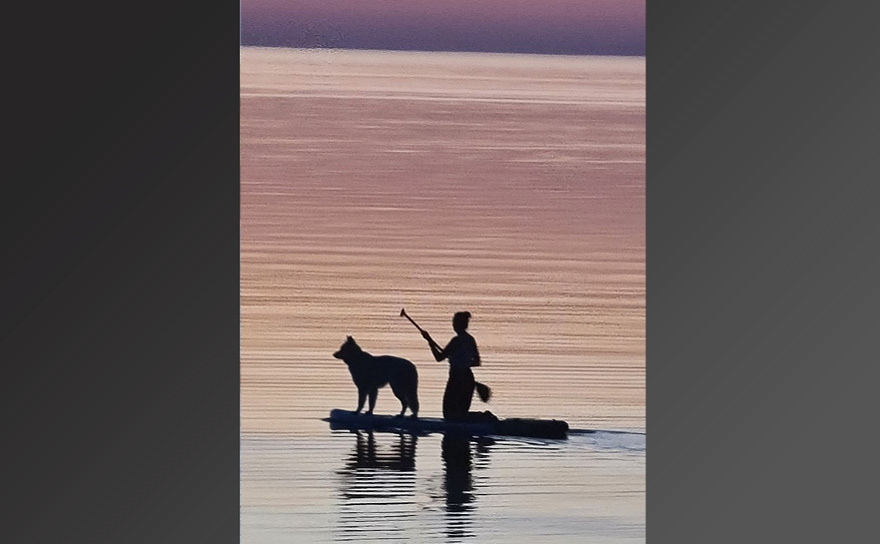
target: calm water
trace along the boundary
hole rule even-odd
[[[645,59],[241,49],[241,534],[243,542],[408,541],[471,542],[643,542],[645,531]],[[418,332],[399,313],[402,307],[442,343],[452,336],[451,314],[466,309],[473,314],[469,331],[477,338],[484,363],[475,374],[495,392],[489,406],[475,401],[474,409],[488,408],[500,416],[562,418],[576,429],[602,430],[597,433],[575,433],[566,441],[501,439],[460,441],[441,436],[331,431],[324,419],[332,408],[354,409],[358,397],[344,364],[331,356],[349,333],[372,354],[393,354],[410,359],[419,367],[421,415],[439,417],[447,366],[434,361]],[[398,402],[387,389],[380,390],[377,413],[397,413]]]

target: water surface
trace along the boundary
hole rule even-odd
[[[241,399],[242,541],[489,541],[628,542],[644,540],[645,444],[645,240],[644,59],[474,54],[244,49],[241,54]],[[399,355],[419,367],[421,415],[439,417],[447,367],[434,361],[418,332],[399,313],[402,306],[441,343],[452,337],[452,313],[468,309],[484,363],[475,374],[495,391],[488,408],[500,416],[562,418],[575,428],[628,432],[574,434],[566,442],[504,439],[459,442],[444,437],[334,431],[322,420],[332,408],[354,409],[358,395],[343,363],[330,356],[350,334],[370,353]],[[377,413],[396,413],[400,406],[388,390],[380,390]]]

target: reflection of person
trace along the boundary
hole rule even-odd
[[[480,365],[480,357],[476,342],[473,336],[466,332],[471,314],[467,312],[457,312],[453,318],[453,328],[456,334],[444,348],[440,348],[427,332],[423,330],[422,335],[428,342],[435,359],[439,361],[449,359],[449,375],[443,399],[443,417],[448,420],[465,419],[468,415],[476,383],[471,367]]]
[[[446,508],[448,513],[467,512],[472,508],[469,504],[474,500],[472,473],[472,456],[469,437],[452,433],[445,433],[441,442],[442,459],[445,467],[445,474]]]
[[[489,456],[489,447],[495,442],[486,437],[476,439],[476,451],[474,452],[471,445],[473,441],[469,435],[448,432],[443,435],[441,449],[444,468],[445,509],[447,525],[446,534],[450,541],[457,541],[463,538],[478,536],[471,530],[472,519],[476,509],[475,479],[472,473],[474,469],[478,470],[486,466]]]

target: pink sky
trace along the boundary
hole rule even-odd
[[[317,30],[336,42],[335,47],[409,49],[472,50],[499,50],[549,52],[599,53],[619,51],[623,54],[644,54],[645,0],[369,0],[242,0],[242,44],[247,45],[272,45],[311,46],[302,42],[304,32]]]

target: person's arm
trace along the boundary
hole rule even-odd
[[[447,354],[446,353],[452,342],[451,340],[450,343],[445,349],[440,347],[431,337],[427,332],[423,330],[422,335],[428,342],[433,355],[438,362],[446,358]]]
[[[474,354],[472,366],[480,366],[481,364],[481,360],[478,348],[477,347],[476,343],[475,341],[473,346],[474,350]]]

